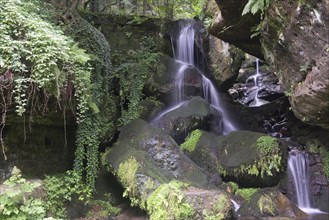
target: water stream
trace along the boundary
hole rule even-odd
[[[261,87],[260,83],[262,74],[260,73],[259,68],[259,59],[257,58],[255,62],[256,64],[256,70],[255,74],[247,78],[246,83],[251,79],[253,80],[254,86],[255,92],[256,90],[254,97],[254,101],[249,105],[252,107],[257,107],[265,104],[269,102],[266,101],[258,98],[258,94]]]
[[[171,106],[159,114],[153,121],[157,121],[162,117],[169,112],[174,110],[180,107],[187,99],[185,92],[184,82],[187,72],[187,68],[192,67],[200,73],[202,80],[202,97],[220,113],[222,117],[221,121],[218,122],[224,135],[236,130],[237,130],[236,126],[234,125],[227,112],[223,107],[221,99],[214,85],[202,72],[197,66],[196,63],[198,63],[195,56],[196,52],[195,43],[195,29],[193,23],[189,23],[182,26],[177,40],[172,39],[173,44],[172,47],[174,51],[174,57],[177,63],[181,65],[176,74],[175,79],[175,85],[173,97],[173,101]]]
[[[309,214],[310,214],[324,213],[317,209],[312,208],[312,204],[310,194],[310,181],[309,183],[310,178],[308,170],[309,165],[308,162],[307,154],[305,152],[294,149],[289,154],[288,164],[289,174],[293,180],[295,188],[297,200],[297,205],[300,209]]]

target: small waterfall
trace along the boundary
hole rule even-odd
[[[227,134],[232,131],[237,130],[229,118],[227,112],[223,108],[221,102],[220,96],[212,82],[196,67],[195,56],[196,52],[194,40],[195,36],[195,31],[193,23],[190,22],[181,28],[179,36],[176,40],[172,38],[172,47],[174,51],[174,55],[176,62],[180,63],[180,67],[176,74],[175,81],[175,85],[173,97],[173,106],[163,112],[155,119],[152,121],[156,121],[163,116],[169,112],[181,106],[184,101],[186,101],[186,97],[184,85],[184,81],[187,68],[194,67],[199,73],[202,77],[203,98],[206,100],[221,114],[222,118],[219,122],[223,134]]]
[[[288,165],[289,170],[289,174],[292,178],[294,183],[296,193],[297,201],[297,206],[302,210],[307,213],[311,214],[314,213],[322,213],[320,210],[312,208],[311,204],[310,193],[310,188],[308,168],[308,160],[307,155],[305,152],[296,150],[292,150],[289,154]]]
[[[231,200],[231,201],[234,207],[234,210],[235,212],[239,210],[238,209],[240,208],[240,206],[237,202],[232,199]]]
[[[292,175],[295,187],[297,199],[298,207],[303,208],[309,208],[311,207],[310,196],[309,184],[308,163],[307,156],[305,152],[299,152],[294,150],[290,153],[288,163],[290,174]]]
[[[260,82],[262,74],[260,73],[259,68],[259,60],[257,57],[255,62],[256,64],[256,70],[255,74],[249,77],[248,78],[246,83],[251,79],[253,80],[255,89],[256,90],[254,98],[254,100],[250,105],[251,107],[255,107],[260,106],[269,102],[262,100],[261,101],[258,97],[258,95],[260,88]]]

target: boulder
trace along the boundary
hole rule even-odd
[[[285,217],[290,218],[303,217],[307,217],[307,214],[302,211],[284,196],[281,192],[274,188],[264,188],[266,189],[261,189],[251,196],[250,200],[245,203],[239,208],[238,213],[241,217],[254,217],[258,218],[263,217]]]
[[[212,35],[209,35],[209,46],[208,51],[207,62],[209,66],[209,70],[216,83],[222,90],[226,90],[231,87],[234,82],[239,70],[241,63],[243,55],[242,51],[231,45],[217,38]]]
[[[104,156],[104,161],[113,173],[117,176],[119,181],[125,188],[124,196],[129,197],[133,205],[137,205],[141,208],[146,210],[151,219],[204,219],[207,215],[229,219],[232,217],[232,205],[226,192],[219,190],[209,190],[213,185],[209,183],[207,175],[194,163],[184,155],[172,138],[140,119],[136,119],[122,128],[118,141],[115,144]]]
[[[173,91],[175,86],[174,81],[175,83],[175,77],[177,72],[181,66],[181,64],[177,62],[172,58],[167,55],[162,55],[164,56],[161,56],[159,64],[155,71],[151,73],[149,79],[147,80],[143,90],[144,93],[149,96],[153,96],[157,97],[160,101],[170,104],[173,96],[172,91]]]
[[[221,116],[218,111],[202,98],[198,96],[190,99],[182,103],[174,108],[175,109],[170,109],[163,113],[155,119],[152,123],[163,130],[167,134],[171,136],[179,143],[181,143],[189,132],[193,130],[198,128],[214,132],[219,134],[221,128],[220,126]]]
[[[285,165],[287,157],[286,153],[287,144],[281,140],[259,133],[247,131],[236,131],[224,136],[217,136],[207,132],[202,131],[198,136],[193,135],[193,141],[186,140],[181,146],[186,155],[202,168],[211,178],[213,184],[218,185],[219,181],[216,181],[216,177],[219,175],[226,181],[232,181],[237,183],[242,187],[263,187],[276,185],[280,180],[285,169]]]
[[[260,14],[253,15],[249,13],[243,16],[242,15],[242,11],[249,0],[241,0],[237,1],[227,0],[216,0],[216,2],[218,6],[217,8],[213,6],[215,3],[208,3],[209,7],[205,14],[211,15],[215,14],[212,18],[212,20],[208,29],[209,33],[223,40],[240,48],[244,51],[257,57],[261,58],[263,57],[259,41],[259,37],[250,38],[251,34],[250,32],[251,28],[260,23]],[[214,2],[215,0],[211,0],[209,2]],[[214,10],[218,10],[215,13]]]
[[[329,41],[328,36],[329,28],[327,24],[329,23],[329,5],[327,0],[321,0],[319,1],[306,1],[302,2],[294,1],[273,1],[270,5],[267,11],[264,23],[265,27],[262,34],[261,40],[262,48],[266,61],[273,67],[278,70],[277,74],[283,87],[290,99],[290,104],[295,115],[305,123],[320,126],[329,130],[329,74]]]

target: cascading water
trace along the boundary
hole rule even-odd
[[[320,210],[312,208],[311,204],[310,193],[310,188],[308,168],[308,163],[307,154],[304,152],[296,150],[292,150],[289,154],[288,165],[289,170],[289,174],[293,180],[295,188],[297,200],[297,206],[302,210],[305,212],[310,214],[315,213],[322,213]]]
[[[260,106],[269,102],[262,100],[258,98],[258,95],[260,87],[260,80],[262,75],[261,74],[259,70],[259,60],[257,57],[256,62],[256,71],[254,75],[251,76],[246,80],[249,81],[251,77],[252,81],[253,79],[255,90],[256,90],[254,98],[254,100],[250,105],[250,106],[255,107]]]
[[[176,41],[172,39],[173,45],[174,55],[176,62],[180,63],[181,67],[179,69],[176,74],[175,80],[175,84],[173,102],[173,106],[163,112],[155,119],[153,121],[157,120],[169,112],[172,111],[181,106],[186,99],[184,84],[184,80],[187,68],[192,67],[196,69],[202,77],[203,98],[207,101],[221,114],[222,118],[220,122],[223,134],[227,134],[232,131],[237,130],[229,118],[228,115],[222,106],[220,97],[215,87],[211,81],[196,67],[195,60],[195,45],[194,47],[195,30],[192,22],[182,27],[182,28]]]

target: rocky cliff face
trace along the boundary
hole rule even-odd
[[[257,50],[250,48],[257,48],[257,41],[250,42],[250,27],[256,26],[259,22],[257,13],[253,18],[247,18],[252,14],[241,16],[241,12],[246,1],[216,1],[219,11],[215,14],[212,24],[209,29],[210,33],[241,48],[245,51],[260,57],[264,56],[265,60],[273,67],[278,70],[276,73],[289,99],[294,114],[305,123],[320,126],[327,129],[329,128],[329,32],[329,4],[328,0],[309,1],[289,1],[273,0],[265,14],[263,22],[263,28],[261,32],[260,45],[262,50],[262,54],[258,54]],[[252,45],[249,49],[244,48],[248,43]]]
[[[290,97],[290,103],[294,112],[297,117],[306,123],[319,126],[329,129],[329,29],[329,2],[325,0],[319,1],[306,1],[302,4],[295,1],[273,1],[268,10],[264,23],[264,32],[262,35],[261,42],[264,55],[268,63],[280,70],[277,74],[286,92]]]

